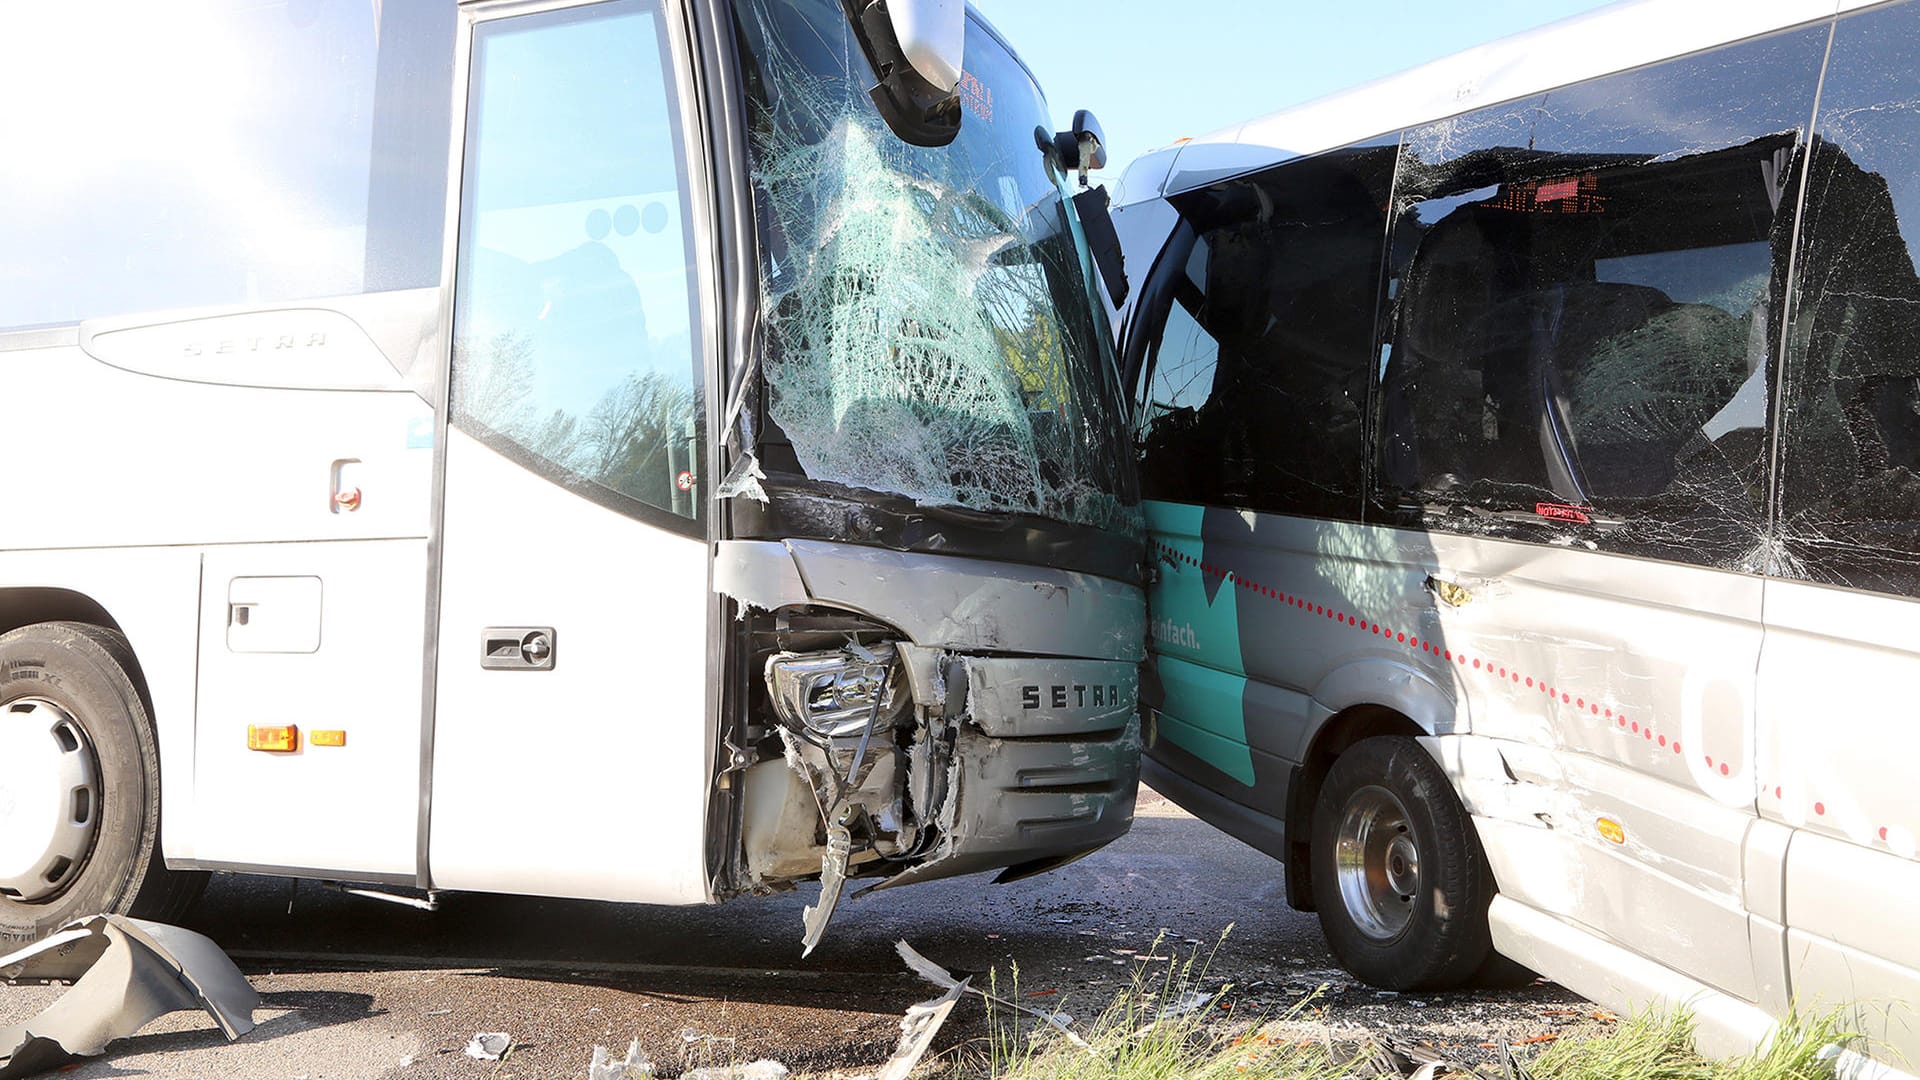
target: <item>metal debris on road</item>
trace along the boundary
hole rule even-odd
[[[467,1056],[480,1060],[491,1061],[499,1061],[512,1046],[512,1036],[504,1031],[491,1033],[477,1033],[469,1040],[464,1051]]]
[[[24,1077],[59,1067],[74,1058],[101,1054],[111,1041],[131,1034],[163,1014],[197,1008],[207,1012],[230,1042],[254,1029],[252,1013],[261,1003],[258,995],[226,954],[208,938],[180,927],[104,913],[75,920],[45,939],[0,958],[0,981],[72,981],[71,990],[30,1021],[0,1028],[0,1080]]]

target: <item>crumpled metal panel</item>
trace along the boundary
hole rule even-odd
[[[0,1028],[0,1080],[23,1077],[54,1069],[76,1057],[99,1055],[111,1041],[131,1034],[165,1013],[196,1008],[207,1012],[230,1041],[254,1029],[252,1012],[261,1003],[258,995],[228,957],[207,937],[178,927],[117,915],[95,915],[74,921],[48,938],[0,958],[0,978],[8,981],[73,981],[73,988],[32,1020]]]
[[[917,644],[946,646],[953,649],[1074,655],[1137,662],[1144,654],[1145,601],[1137,587],[1107,578],[1061,570],[795,539],[787,543],[813,602],[851,608],[895,624]]]
[[[1132,823],[1139,777],[1141,737],[1137,719],[1130,717],[1124,730],[1086,734],[1083,739],[995,739],[963,726],[958,733],[948,800],[942,812],[940,843],[926,860],[864,891],[1002,868],[1005,881],[1060,865],[1108,844],[1125,833]]]

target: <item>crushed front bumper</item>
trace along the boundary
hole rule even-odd
[[[1003,868],[1002,881],[1042,872],[1095,851],[1126,833],[1132,822],[1140,772],[1141,737],[1137,711],[1138,665],[1115,661],[963,657],[950,667],[964,670],[964,698],[947,706],[960,705],[948,790],[941,818],[941,842],[926,860],[887,879],[886,887]]]

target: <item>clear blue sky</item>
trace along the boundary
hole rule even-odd
[[[1011,41],[1040,79],[1059,127],[1079,108],[1091,108],[1106,130],[1110,153],[1109,178],[1139,153],[1380,77],[1479,44],[1604,5],[1604,0],[1198,0],[972,0],[979,11]]]

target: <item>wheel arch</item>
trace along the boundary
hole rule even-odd
[[[1430,734],[1400,711],[1385,705],[1368,703],[1350,706],[1328,717],[1313,735],[1302,764],[1288,790],[1285,827],[1287,843],[1284,878],[1287,903],[1296,910],[1314,911],[1311,876],[1311,817],[1324,782],[1338,757],[1355,744],[1370,737],[1395,735],[1418,736]]]
[[[1314,911],[1311,883],[1310,837],[1312,813],[1325,779],[1338,756],[1365,738],[1396,735],[1414,737],[1461,733],[1467,728],[1454,697],[1417,668],[1388,659],[1368,658],[1347,663],[1327,674],[1311,694],[1315,710],[1328,714],[1310,734],[1298,770],[1288,788],[1284,834],[1286,838],[1285,885],[1287,903],[1297,910]]]
[[[51,587],[0,587],[0,635],[30,625],[53,622],[81,623],[113,631],[123,638],[129,638],[125,629],[102,604],[87,594],[71,589]],[[132,667],[127,673],[141,697],[151,724],[154,716],[154,701],[138,653],[129,639],[128,652]]]
[[[71,589],[47,587],[0,587],[0,635],[34,623],[62,621],[86,623],[124,633],[124,629],[105,607],[91,596]]]

